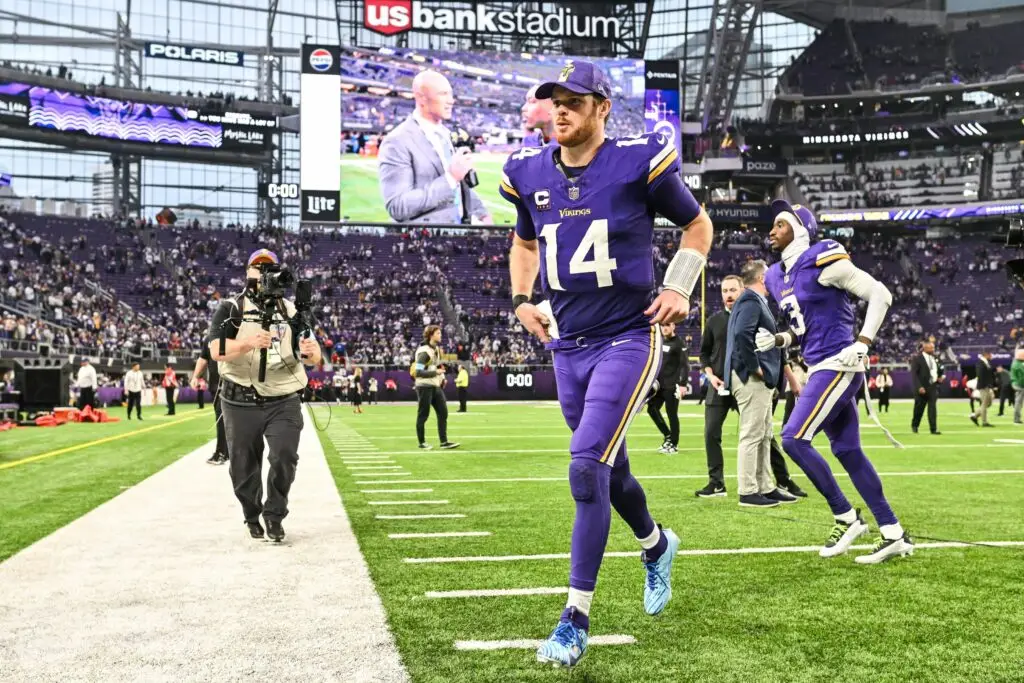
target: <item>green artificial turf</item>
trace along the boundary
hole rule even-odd
[[[385,208],[379,187],[376,158],[345,155],[341,165],[341,213],[344,221],[390,222],[391,218]],[[516,217],[515,208],[498,194],[502,166],[507,158],[506,154],[478,153],[475,157],[479,184],[475,189],[497,224],[513,224]]]
[[[456,640],[541,639],[553,629],[565,600],[565,595],[427,599],[426,591],[566,586],[568,568],[566,559],[432,564],[405,564],[403,558],[568,553],[574,507],[566,483],[568,431],[556,406],[477,403],[465,415],[451,414],[448,434],[464,446],[457,451],[415,451],[414,406],[368,406],[362,416],[341,410],[320,438],[406,665],[415,681],[817,681],[872,682],[1024,681],[1024,601],[1019,590],[1024,574],[1024,548],[919,549],[913,558],[876,566],[856,566],[851,555],[824,561],[812,552],[677,557],[674,573],[674,598],[665,612],[655,619],[644,614],[641,601],[643,574],[638,556],[605,559],[591,613],[593,634],[631,634],[636,645],[592,647],[571,676],[535,662],[533,650],[455,651]],[[1024,541],[1024,430],[1001,418],[996,429],[977,429],[966,419],[966,403],[940,403],[941,436],[909,433],[910,405],[897,403],[883,419],[910,448],[893,450],[877,428],[863,428],[865,448],[881,474],[887,495],[905,527],[919,540]],[[692,493],[705,483],[702,410],[691,403],[683,407],[681,453],[670,457],[655,453],[661,439],[645,414],[636,419],[628,440],[632,469],[644,485],[654,518],[683,537],[682,550],[821,545],[832,522],[825,501],[798,475],[811,497],[775,510],[747,511],[736,506],[735,480],[729,477],[730,497],[702,501]],[[373,471],[347,469],[375,464],[341,459],[388,453],[408,476],[374,476]],[[390,540],[388,533],[490,530],[491,537]],[[630,530],[614,514],[608,550],[637,552]],[[725,424],[726,473],[735,473],[735,415]],[[377,520],[375,514],[466,514],[465,519]],[[448,505],[368,506],[369,500],[450,500]],[[446,483],[441,480],[504,478],[552,479],[548,481]],[[1003,473],[895,476],[884,473],[977,472],[986,469]],[[432,492],[391,494],[361,491],[429,487]],[[843,489],[861,506],[847,477],[839,477]],[[433,418],[426,433],[437,446]],[[369,447],[348,440],[364,435]],[[340,456],[335,441],[351,452]],[[827,453],[827,441],[815,441]]]
[[[215,437],[212,409],[207,408],[203,415],[194,416],[190,406],[173,417],[154,414],[139,421],[92,424],[69,424],[53,428],[22,428],[0,433],[0,540],[0,561],[71,522]],[[27,459],[76,446],[85,447],[36,460]]]

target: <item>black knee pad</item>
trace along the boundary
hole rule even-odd
[[[598,484],[598,477],[602,474],[598,469],[607,466],[595,460],[584,458],[575,458],[570,462],[569,473],[569,480],[572,497],[578,502],[590,502],[594,497]]]

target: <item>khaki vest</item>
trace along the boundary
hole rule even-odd
[[[417,348],[413,361],[414,369],[418,358],[421,353],[427,353],[430,359],[424,369],[427,370],[436,370],[440,362],[440,353],[439,349],[428,345],[423,345]],[[415,381],[415,386],[431,386],[440,387],[444,376],[439,374],[433,377],[422,378],[417,377]]]
[[[255,349],[231,361],[219,361],[220,377],[245,387],[253,387],[262,396],[278,396],[301,391],[308,383],[305,368],[293,352],[292,333],[291,327],[285,323],[276,323],[270,330],[274,340],[267,357],[266,382],[258,382],[260,355],[259,350]],[[240,339],[261,329],[258,322],[246,320],[240,325],[236,338]],[[254,317],[258,309],[248,298],[243,298],[244,311]],[[283,300],[289,318],[295,315],[295,307],[291,301]],[[231,302],[237,306],[237,298]]]

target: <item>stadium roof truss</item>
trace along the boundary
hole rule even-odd
[[[761,16],[763,3],[758,0],[715,0],[713,5],[709,33],[706,37],[701,68],[697,76],[697,97],[694,104],[693,113],[699,116],[704,130],[718,123],[727,122],[730,118],[757,26]]]

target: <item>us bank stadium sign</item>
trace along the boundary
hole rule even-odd
[[[443,7],[438,3],[415,0],[364,0],[363,13],[364,27],[381,35],[393,35],[409,31],[438,31],[565,38],[617,39],[620,32],[620,21],[618,17],[576,15],[566,6],[553,12],[532,11],[521,5],[510,10],[495,8],[482,3],[474,3],[468,8]]]

